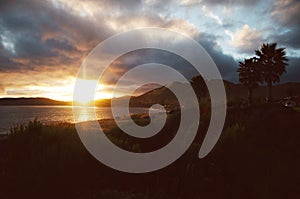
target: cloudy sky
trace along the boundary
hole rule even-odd
[[[202,45],[214,60],[220,71],[223,79],[237,82],[236,64],[245,58],[253,56],[256,49],[264,42],[277,42],[279,47],[285,47],[289,60],[289,65],[286,74],[282,76],[282,82],[300,81],[300,0],[294,0],[167,0],[163,1],[155,0],[100,0],[96,1],[88,0],[84,1],[66,0],[47,0],[43,1],[35,0],[0,0],[0,97],[47,97],[60,100],[71,100],[76,75],[83,60],[94,47],[102,41],[117,33],[143,27],[155,27],[168,28],[190,36]],[[174,56],[167,53],[168,52],[147,51],[135,52],[119,58],[113,65],[111,72],[106,79],[101,82],[97,98],[110,97],[113,84],[112,78],[117,78],[126,69],[133,65],[156,61],[177,67],[188,77],[192,77],[194,73],[185,61],[178,58],[169,58]]]

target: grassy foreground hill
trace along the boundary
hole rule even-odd
[[[268,104],[253,107],[247,110],[229,109],[223,132],[217,144],[211,153],[203,159],[198,159],[197,155],[209,122],[209,113],[202,111],[199,130],[194,142],[185,154],[175,162],[163,169],[155,172],[140,174],[132,174],[119,172],[105,166],[97,161],[86,151],[77,134],[73,124],[44,125],[35,120],[24,127],[17,126],[13,129],[13,133],[6,139],[0,141],[0,176],[1,198],[127,198],[131,199],[140,198],[249,198],[299,198],[300,169],[300,137],[299,130],[300,112],[276,105]],[[151,146],[155,148],[167,144],[176,132],[176,127],[180,118],[179,111],[169,115],[168,122],[161,132],[149,140],[138,141],[126,136],[109,120],[100,121],[101,125],[108,127],[106,133],[113,142],[126,150],[142,152],[149,151]],[[152,143],[157,143],[155,147]]]

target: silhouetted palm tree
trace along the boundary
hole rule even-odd
[[[260,49],[255,51],[256,54],[259,58],[260,68],[262,72],[263,81],[267,83],[267,95],[266,99],[268,103],[272,101],[272,87],[273,83],[277,83],[280,82],[280,76],[284,73],[286,72],[286,68],[288,60],[285,55],[285,48],[280,48],[276,49],[277,43],[272,43],[270,44],[266,43],[268,44],[263,44]]]
[[[252,103],[252,93],[254,88],[258,87],[258,83],[261,82],[262,82],[261,74],[259,70],[258,65],[257,58],[251,58],[249,59],[245,59],[245,61],[243,62],[239,62],[239,67],[237,71],[239,74],[239,80],[242,85],[248,88],[248,102],[250,106]]]

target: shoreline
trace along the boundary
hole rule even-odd
[[[137,113],[139,114],[134,113],[129,116],[119,117],[113,118],[107,118],[97,119],[97,120],[102,127],[104,132],[113,128],[116,127],[117,124],[116,124],[115,120],[120,120],[125,122],[128,120],[148,120],[150,119],[149,114],[150,113]],[[88,122],[92,120],[88,120],[86,121],[80,121],[76,122],[72,121],[73,122],[67,121],[55,121],[41,122],[43,126],[53,126],[66,124],[67,125],[74,125],[74,128],[76,123]],[[0,141],[2,140],[6,140],[11,132],[10,133],[10,129],[9,129],[6,131],[0,132]],[[27,126],[30,121],[30,120],[21,125]],[[162,113],[158,111],[154,114],[159,114]],[[21,124],[16,124],[16,126],[19,125]],[[13,126],[9,127],[12,128],[13,128]],[[167,114],[171,114],[169,113],[167,112]]]

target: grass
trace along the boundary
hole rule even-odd
[[[12,127],[11,132],[7,139],[0,141],[0,176],[1,198],[126,198],[130,199],[137,198],[281,198],[285,197],[292,198],[299,196],[300,192],[297,185],[300,181],[300,174],[298,170],[300,166],[300,144],[299,125],[300,113],[274,105],[261,105],[248,110],[231,109],[228,113],[223,133],[217,144],[211,153],[203,159],[198,159],[197,155],[199,150],[209,122],[209,115],[207,111],[202,115],[198,134],[194,142],[185,154],[175,162],[163,169],[155,172],[142,174],[131,174],[115,171],[101,164],[90,155],[82,144],[76,132],[74,124],[63,123],[52,125],[41,124],[38,120],[32,121],[24,126],[19,125]],[[165,126],[161,132],[149,139],[135,139],[125,134],[117,128],[112,120],[104,120],[99,123],[105,126],[107,136],[117,145],[129,151],[146,152],[160,148],[172,140],[177,130],[180,118],[179,112],[170,115]],[[139,120],[138,124],[146,124],[147,120]]]

